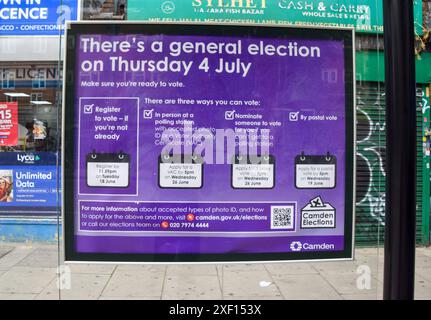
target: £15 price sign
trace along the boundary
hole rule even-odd
[[[0,103],[0,146],[16,146],[18,142],[18,104],[15,102],[11,103]]]

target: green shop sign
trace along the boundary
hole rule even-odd
[[[358,32],[371,33],[383,33],[383,25],[382,0],[320,0],[316,1],[306,0],[293,1],[287,0],[165,0],[128,0],[128,20],[163,22],[173,21],[180,22],[232,22],[274,24],[294,26],[355,27]],[[415,16],[417,31],[421,33],[422,19],[422,1],[415,0]]]

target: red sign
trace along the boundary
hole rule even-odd
[[[0,106],[0,146],[16,146],[18,143],[18,106],[17,102],[7,103],[2,103],[1,101]]]

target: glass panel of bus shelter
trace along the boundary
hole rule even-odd
[[[2,1],[0,7],[0,258],[0,299],[58,299],[57,271],[60,264],[59,243],[61,236],[60,200],[61,194],[60,181],[61,115],[62,41],[65,21],[78,19],[78,0],[41,0],[39,1]]]
[[[63,234],[64,245],[60,298],[119,299],[145,298],[160,299],[381,299],[385,207],[385,118],[382,1],[313,1],[309,2],[269,1],[114,1],[82,1],[80,24],[71,24],[65,42],[65,82],[63,160],[64,177]],[[417,22],[422,25],[422,7],[415,4]]]
[[[416,61],[417,97],[418,101],[417,106],[417,139],[418,143],[417,170],[417,203],[418,207],[417,214],[417,226],[416,239],[417,245],[415,267],[415,299],[425,299],[429,300],[431,297],[431,253],[429,249],[430,239],[430,194],[429,190],[430,186],[430,111],[429,107],[430,101],[430,90],[427,64],[430,59],[430,44],[429,33],[431,26],[431,1],[423,1],[423,19],[422,24],[417,24],[415,47]]]
[[[382,299],[383,246],[385,211],[385,117],[382,0],[292,2],[288,1],[145,1],[61,1],[54,6],[52,0],[41,6],[39,21],[21,19],[32,8],[19,4],[1,12],[15,17],[2,26],[0,41],[1,81],[0,101],[6,120],[1,142],[2,197],[0,215],[0,298],[86,299]],[[415,1],[416,32],[418,37],[418,112],[417,237],[419,246],[429,242],[429,110],[429,89],[426,74],[429,9],[428,2]],[[422,246],[418,251],[417,297],[427,297],[429,252]],[[81,25],[71,25],[67,41],[50,21],[52,9],[64,20],[83,20]],[[243,27],[163,27],[163,23],[235,23]],[[192,134],[200,134],[201,140],[213,141],[213,149],[198,150]],[[163,137],[181,141],[163,154]],[[351,54],[353,38],[339,27],[355,28],[355,53]],[[61,113],[63,75],[66,86],[65,117]],[[233,151],[227,152],[230,133],[236,133]],[[59,177],[65,170],[64,190]],[[184,145],[189,131],[192,142]],[[121,21],[135,22],[126,28]],[[226,135],[218,141],[216,132]],[[61,142],[61,130],[67,139]]]
[[[159,298],[226,299],[380,299],[382,290],[385,181],[385,107],[381,1],[313,1],[305,3],[284,1],[148,1],[145,8],[137,1],[60,1],[54,7],[52,0],[40,6],[39,19],[22,19],[32,8],[19,4],[1,9],[11,20],[0,25],[1,103],[5,120],[1,140],[0,285],[0,298],[74,299]],[[112,75],[77,68],[68,73],[66,81],[82,100],[95,99],[93,115],[89,104],[73,101],[64,108],[78,122],[66,123],[66,131],[67,165],[77,171],[74,179],[66,169],[65,187],[79,194],[65,201],[63,225],[60,216],[60,184],[61,86],[65,41],[53,22],[60,18],[60,23],[66,19],[116,23],[124,20],[155,23],[174,22],[259,24],[260,28],[194,28],[149,28],[123,27],[75,29],[74,39],[91,38],[95,47],[97,41],[108,41],[103,50],[111,50],[116,37],[130,43],[130,50],[139,50],[132,36],[152,42],[159,38],[168,48],[147,56],[145,40],[138,59],[162,61],[159,65],[136,71],[123,70],[134,55],[124,51],[112,61],[103,51],[94,55],[71,43],[68,48],[79,48],[72,57],[97,66],[96,60],[111,62]],[[213,164],[205,157],[186,157],[171,153],[168,162],[153,159],[162,146],[149,147],[154,138],[163,138],[161,127],[177,129],[182,140],[186,138],[184,122],[192,116],[191,132],[198,128],[209,129],[205,136],[217,129],[245,129],[245,138],[264,151],[265,129],[269,129],[269,152],[238,158],[241,148],[234,149],[231,159],[225,150],[221,155],[225,162]],[[417,230],[418,246],[429,243],[429,184],[429,145],[429,92],[426,74],[429,9],[428,1],[415,1],[417,44],[418,117]],[[417,270],[416,297],[425,299],[429,291],[429,253],[425,247],[417,249]],[[93,144],[97,148],[88,152],[84,159],[83,175],[79,175],[80,159],[74,153],[81,130],[88,130]],[[123,142],[119,153],[109,135],[123,139],[120,127],[109,133],[100,126],[100,139],[95,138],[96,115],[107,125],[126,126],[128,141]],[[126,199],[123,206],[105,204],[123,199],[116,187],[134,189],[129,184],[134,181],[136,186],[135,207]],[[336,29],[341,26],[355,28],[355,52],[350,67],[348,61],[349,37]],[[69,264],[62,261],[109,260],[114,264]],[[327,32],[290,31],[292,27],[330,28]],[[351,184],[356,198],[349,211],[349,174],[356,178]],[[220,43],[241,43],[242,53],[232,45],[231,52],[220,49]],[[134,118],[126,94],[139,101]],[[318,259],[344,258],[354,253],[354,260],[322,262]],[[101,208],[116,213],[114,222],[100,213]],[[96,87],[93,76],[105,78],[105,88]],[[284,57],[281,45],[297,42]],[[354,108],[350,106],[349,91],[354,81]],[[195,53],[197,42],[204,42],[205,53]],[[264,26],[269,24],[285,28],[283,34]],[[193,63],[186,75],[187,64],[171,65],[174,60]],[[191,185],[190,189],[170,189],[174,184]],[[231,64],[212,70],[222,58]],[[171,42],[191,42],[176,48],[168,47]],[[357,160],[355,171],[349,169],[349,158]],[[325,50],[333,50],[332,61],[324,58]],[[97,176],[97,168],[108,177],[108,182]],[[96,200],[102,204],[94,205],[95,190],[103,190]],[[77,201],[93,203],[70,209]],[[342,250],[332,237],[342,236]],[[348,252],[349,234],[355,248]],[[80,187],[91,191],[80,198]],[[347,226],[351,210],[353,232]],[[268,262],[280,260],[303,259],[308,261]],[[138,173],[124,178],[124,171],[134,171]],[[310,99],[313,92],[321,93],[319,99]],[[220,103],[217,109],[203,100]],[[109,87],[109,81],[120,87],[115,90]],[[169,57],[163,71],[163,56]],[[102,186],[113,179],[116,185]],[[120,124],[128,115],[131,122]],[[164,82],[172,89],[161,89]],[[197,72],[209,73],[206,79]],[[353,126],[356,136],[348,134]],[[63,237],[67,248],[63,253]],[[207,56],[209,64],[201,63]],[[255,128],[262,131],[253,136]],[[133,86],[143,83],[139,90]]]
[[[240,218],[252,220],[254,215],[247,215],[247,210],[259,210],[259,206],[249,206],[260,198],[262,203],[270,204],[269,208],[261,207],[262,217],[267,219],[269,225],[251,223],[244,229],[253,235],[245,237],[246,242],[229,240],[226,249],[218,249],[225,256],[217,259],[213,256],[204,256],[210,252],[203,239],[209,238],[204,230],[202,237],[190,237],[196,244],[191,245],[188,249],[183,246],[187,243],[186,237],[179,237],[168,241],[160,235],[144,238],[152,240],[154,260],[159,261],[164,245],[177,248],[181,254],[175,259],[204,260],[214,260],[214,264],[181,266],[173,265],[121,266],[117,268],[113,265],[98,265],[72,266],[60,264],[57,280],[53,274],[58,261],[61,257],[52,243],[57,239],[58,248],[62,247],[62,236],[59,216],[57,211],[60,193],[59,178],[60,166],[53,169],[59,160],[58,153],[61,147],[59,136],[59,130],[62,119],[60,109],[61,90],[49,91],[50,87],[56,88],[62,68],[62,61],[57,64],[65,41],[58,37],[52,37],[51,32],[56,28],[38,25],[47,25],[45,20],[39,23],[10,24],[9,34],[3,28],[2,40],[2,74],[2,98],[5,114],[10,115],[9,128],[2,141],[2,161],[4,198],[2,212],[2,273],[0,285],[4,286],[2,293],[21,294],[26,297],[48,298],[69,298],[80,297],[99,298],[143,297],[182,298],[188,297],[195,298],[203,297],[224,298],[311,298],[361,298],[380,297],[381,287],[381,256],[378,249],[383,233],[382,227],[384,223],[384,113],[383,75],[381,44],[381,3],[377,1],[370,3],[357,3],[353,6],[341,1],[324,2],[303,7],[282,1],[272,8],[265,2],[258,4],[246,4],[244,8],[233,7],[229,8],[226,1],[223,8],[212,7],[209,3],[195,1],[188,10],[178,1],[168,2],[161,6],[154,3],[148,6],[145,14],[133,5],[133,1],[113,4],[109,1],[105,1],[100,8],[84,1],[84,7],[81,14],[85,19],[116,20],[127,19],[137,21],[217,21],[230,19],[245,25],[255,22],[260,24],[269,23],[280,25],[295,25],[300,26],[309,25],[346,26],[353,25],[356,29],[356,101],[357,105],[356,112],[357,130],[356,141],[356,202],[354,208],[356,213],[354,241],[356,245],[354,261],[338,262],[307,262],[236,264],[222,264],[219,260],[235,260],[250,261],[256,258],[262,260],[262,254],[269,254],[267,260],[282,258],[288,260],[295,256],[313,260],[321,256],[321,251],[328,251],[323,244],[308,243],[309,241],[294,241],[294,233],[302,230],[308,218],[311,225],[325,222],[314,221],[307,211],[307,206],[312,207],[312,203],[294,203],[295,192],[291,196],[279,184],[285,182],[284,188],[301,193],[297,190],[308,189],[300,185],[308,179],[313,181],[313,176],[307,178],[307,174],[301,172],[301,165],[306,170],[324,170],[325,166],[313,163],[315,154],[298,153],[292,169],[299,177],[277,176],[282,162],[275,160],[283,159],[283,152],[294,152],[281,143],[282,151],[275,143],[272,148],[277,157],[270,155],[267,163],[248,163],[252,160],[247,156],[246,163],[230,163],[231,177],[226,176],[226,169],[220,169],[221,174],[216,185],[211,187],[208,195],[203,188],[201,194],[195,192],[188,198],[187,203],[193,204],[198,200],[215,201],[216,192],[215,187],[224,185],[221,179],[229,178],[231,185],[226,188],[233,197],[223,196],[224,206],[199,206],[188,208],[194,212],[185,217],[193,220],[180,227],[198,228],[199,210],[210,209],[214,211],[226,210],[228,201],[235,198],[235,192],[240,195],[239,202],[248,204],[243,207],[237,205],[236,210],[241,211]],[[301,115],[310,118],[305,121],[319,121],[320,111],[324,116],[328,115],[314,107],[308,110],[301,105],[307,103],[301,88],[309,86],[310,91],[317,92],[313,87],[308,68],[304,67],[301,86],[293,87],[286,96],[292,104],[277,104],[266,114],[267,120],[262,117],[261,121],[274,122],[269,126],[280,127],[275,133],[279,137],[275,141],[281,141],[280,136],[293,134],[295,130],[290,131],[289,127],[299,123]],[[158,187],[163,190],[172,183],[186,183],[191,175],[199,176],[203,166],[207,167],[207,163],[180,163],[176,163],[174,158],[172,163],[158,163],[159,168],[180,168],[186,164],[194,173],[189,174],[188,179],[175,177],[168,173],[161,182]],[[231,81],[226,85],[226,74],[223,78],[207,79],[210,84],[207,89],[211,98],[206,100],[223,100],[234,101],[229,96],[229,86],[235,87]],[[226,121],[235,121],[235,127],[247,126],[249,114],[241,104],[222,108],[222,117]],[[340,169],[347,161],[347,146],[342,150],[335,150],[341,154],[332,154],[333,158],[337,160],[336,165],[329,163],[327,174],[334,171],[339,173],[327,182],[329,184],[337,182],[348,174],[346,168]],[[349,70],[344,69],[340,74],[335,67],[334,70],[320,70],[322,79],[329,87],[331,83],[335,85],[340,82],[348,83]],[[222,242],[231,233],[237,237],[243,226],[231,222],[210,228],[219,228],[220,235],[217,240]],[[256,232],[268,233],[289,232],[293,236],[273,237],[284,241],[266,246],[262,245],[268,238],[262,237],[263,241],[257,241]],[[248,99],[267,104],[269,94],[262,89],[257,74],[251,83],[260,84]],[[132,73],[135,83],[142,77],[141,82],[148,83],[160,81],[157,77],[157,73],[149,71]],[[322,194],[330,194],[326,189],[309,198],[329,212],[333,206]],[[273,85],[277,84],[275,90],[282,94],[281,78],[288,79],[291,71],[284,70],[276,64],[277,78]],[[65,16],[73,18],[77,11],[71,4],[64,1],[60,4]],[[173,192],[152,191],[156,196],[177,201]],[[237,39],[252,45],[254,33],[259,34],[258,30],[251,35],[237,35]],[[17,277],[28,277],[29,288],[18,287]],[[240,63],[237,69],[242,78],[247,78],[247,64],[242,68]],[[174,110],[188,109],[187,102],[179,104],[177,99]],[[215,86],[224,85],[221,93],[211,93],[213,81]],[[419,101],[425,103],[422,98],[428,96],[425,87],[424,91],[418,91]],[[247,178],[256,184],[252,191],[245,187]],[[138,110],[150,117],[152,106],[147,110],[138,105]],[[418,128],[425,130],[425,121],[418,115]],[[213,129],[224,129],[233,127],[216,121],[215,124],[223,124]],[[206,175],[215,174],[218,169],[205,168]],[[167,120],[174,120],[163,108],[159,107]],[[202,221],[201,228],[208,228],[214,223]],[[275,34],[271,41],[288,41]],[[342,210],[333,211],[333,217],[343,215]],[[97,253],[107,249],[96,246],[93,251]],[[86,16],[87,7],[93,7],[93,13]],[[235,256],[231,254],[249,252],[251,255]],[[300,107],[291,105],[296,101],[303,100]],[[305,292],[298,289],[303,287],[316,288]],[[259,110],[260,105],[251,105],[250,110]],[[345,238],[349,234],[345,227],[341,233]],[[223,34],[224,37],[232,37],[235,31]],[[310,163],[301,164],[301,159],[305,159],[310,158]],[[134,165],[117,163],[118,168]],[[176,95],[182,96],[181,89],[175,88]],[[307,137],[310,141],[316,133],[310,132]],[[174,228],[175,225],[166,220],[168,228]],[[256,58],[254,64],[262,66],[262,62]],[[38,279],[36,285],[32,282],[36,273]],[[134,249],[127,245],[125,254]],[[48,190],[58,190],[54,197]],[[418,218],[425,215],[418,208]],[[198,92],[193,100],[202,99]],[[24,8],[14,11],[22,13],[28,8]],[[179,231],[191,233],[197,230],[181,230]],[[244,104],[247,100],[242,96],[242,100],[236,99]],[[315,143],[310,152],[318,150]],[[288,230],[289,221],[293,226],[293,230]],[[208,36],[203,31],[196,36]],[[228,211],[227,217],[237,216]],[[191,253],[193,257],[179,258]],[[327,158],[331,158],[331,154],[323,154],[319,152]],[[259,17],[250,19],[251,13]],[[295,179],[294,187],[288,185],[289,180],[292,184]],[[303,234],[316,234],[314,230]],[[290,87],[289,80],[282,80]],[[189,290],[190,283],[197,283]],[[135,256],[124,260],[136,260]],[[335,106],[333,113],[340,112]],[[240,175],[244,170],[246,179]],[[343,111],[348,111],[347,102]],[[337,195],[341,192],[334,187]],[[280,207],[271,202],[281,203]],[[190,250],[198,246],[200,250]],[[55,47],[56,54],[50,51]],[[265,51],[264,56],[272,54]],[[77,76],[72,72],[70,78]],[[143,87],[142,92],[150,89]],[[333,92],[332,100],[337,97]],[[239,52],[233,52],[241,58]],[[325,223],[331,223],[331,217]],[[301,34],[292,35],[300,38]],[[183,74],[184,83],[187,75]],[[181,113],[181,120],[186,117]],[[245,117],[245,124],[240,124]],[[300,131],[307,132],[307,127]],[[348,202],[345,197],[341,202]],[[159,203],[157,208],[164,208]],[[270,119],[278,113],[277,118]],[[183,51],[179,56],[188,53]],[[307,196],[312,194],[306,190]],[[345,210],[343,219],[347,217]],[[214,217],[223,216],[218,213]],[[71,107],[66,104],[66,110]],[[237,113],[237,108],[243,111]],[[347,122],[342,124],[347,128]],[[265,166],[266,170],[259,171]],[[135,285],[142,282],[142,286]],[[164,221],[158,223],[162,226]],[[422,20],[417,20],[420,25]],[[51,43],[54,38],[56,43]],[[287,160],[284,165],[289,165]],[[96,176],[93,181],[98,181]],[[47,10],[51,9],[47,4]],[[32,42],[32,48],[28,47]],[[340,113],[346,118],[346,114]],[[304,143],[300,147],[308,145]],[[68,212],[66,209],[66,221]],[[325,214],[331,216],[331,212]],[[131,277],[133,284],[129,282]],[[416,11],[421,9],[417,6]],[[260,178],[263,174],[264,180]],[[277,186],[279,191],[277,197]],[[297,255],[295,251],[300,251]]]

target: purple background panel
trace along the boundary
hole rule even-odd
[[[181,238],[175,237],[112,237],[76,236],[76,243],[77,251],[88,253],[96,252],[113,253],[147,253],[174,254],[192,254],[197,252],[204,253],[265,253],[294,252],[291,248],[292,242],[300,242],[302,246],[306,245],[329,245],[331,249],[302,249],[301,252],[340,251],[344,249],[344,236],[308,236],[286,237],[248,238],[233,238],[185,237]]]
[[[288,236],[263,238],[240,236],[222,238],[177,236],[173,237],[152,236],[144,237],[119,232],[105,236],[93,231],[92,235],[76,233],[76,248],[77,252],[122,253],[198,253],[263,252],[290,252],[289,242],[299,239],[336,243],[334,250],[343,250],[345,207],[346,116],[345,112],[344,45],[340,40],[310,40],[273,38],[257,39],[246,37],[143,35],[92,35],[99,40],[123,40],[135,38],[146,43],[157,40],[162,41],[167,45],[174,41],[195,41],[210,42],[242,40],[243,48],[262,39],[265,43],[277,45],[295,41],[300,45],[317,46],[321,49],[321,58],[311,58],[249,55],[244,53],[240,56],[192,54],[168,58],[194,62],[194,67],[187,76],[171,72],[113,72],[109,70],[93,73],[81,73],[80,66],[83,60],[100,60],[109,66],[109,57],[114,54],[84,53],[80,49],[77,54],[76,72],[79,80],[76,89],[77,97],[139,97],[139,122],[131,122],[130,137],[117,143],[99,145],[90,138],[75,136],[75,142],[81,141],[81,150],[85,153],[96,146],[105,152],[116,152],[120,149],[129,151],[133,159],[137,154],[139,162],[132,165],[131,171],[137,167],[139,178],[132,176],[137,182],[138,196],[122,195],[118,191],[113,195],[75,195],[76,208],[79,201],[97,201],[101,204],[114,201],[142,201],[155,203],[167,201],[177,202],[215,202],[226,203],[235,202],[296,203],[298,213],[312,199],[319,196],[336,209],[336,228],[329,229],[301,230],[297,224],[295,232]],[[234,110],[238,114],[260,114],[267,123],[279,121],[282,126],[268,127],[273,138],[269,153],[275,157],[275,188],[268,190],[235,190],[231,188],[231,167],[227,164],[204,164],[204,187],[200,189],[162,189],[158,187],[158,157],[162,149],[155,134],[160,125],[154,123],[158,118],[144,119],[144,110],[151,110],[155,113],[163,114],[177,112],[193,114],[194,126],[221,129],[245,128],[225,118],[225,112]],[[295,189],[295,157],[303,152],[307,155],[325,155],[329,152],[337,158],[336,189]],[[231,74],[206,73],[195,68],[207,56],[211,65],[217,65],[219,57],[229,61],[239,58],[245,63],[251,62],[252,66],[247,77]],[[84,87],[79,81],[90,79],[104,81],[129,81],[182,82],[184,87],[135,88],[130,86],[118,89]],[[259,105],[211,106],[175,104],[147,104],[144,98],[165,99],[254,100],[259,101]],[[153,53],[148,50],[143,53],[137,53],[133,51],[129,53],[115,54],[129,60],[151,59],[162,60],[168,53]],[[291,121],[290,112],[297,112],[304,116],[332,115],[338,118],[334,121]],[[233,231],[271,230],[264,223],[234,227],[227,224],[217,226],[218,230]],[[83,185],[82,176],[78,176],[78,168],[85,170],[85,162],[82,154],[79,159],[75,157],[77,181],[74,186],[94,194]],[[135,112],[134,99],[122,105],[130,115]],[[133,149],[133,131],[138,134],[139,146],[137,150]],[[83,120],[80,125],[84,131],[93,125],[90,121]],[[122,100],[111,99],[104,104],[117,103]],[[328,73],[335,75],[334,81],[328,81]],[[77,227],[79,210],[75,211],[75,223]],[[125,193],[134,194],[132,185]],[[81,109],[76,105],[76,119]],[[177,125],[165,125],[174,128],[182,127]]]

